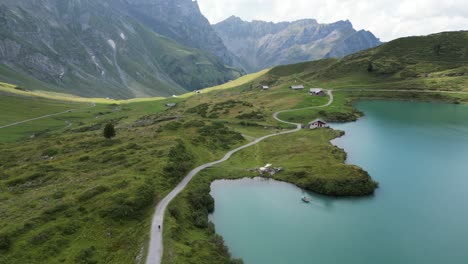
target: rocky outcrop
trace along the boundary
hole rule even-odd
[[[28,89],[40,88],[92,97],[127,98],[153,96],[169,96],[222,83],[240,76],[242,72],[232,68],[215,55],[196,47],[204,45],[213,49],[213,54],[217,49],[219,58],[224,54],[222,42],[210,26],[200,29],[191,40],[188,36],[198,27],[197,21],[206,21],[200,13],[196,4],[191,1],[145,0],[41,0],[27,1],[5,0],[0,3],[0,80],[12,82]],[[176,15],[172,22],[168,20],[165,24],[152,24],[156,19],[149,19],[166,13],[165,19]],[[207,30],[209,36],[214,35],[213,40],[204,39],[204,43],[196,43],[203,38],[203,30]]]
[[[233,63],[233,57],[224,45],[222,41],[210,24],[208,20],[204,17],[199,8],[197,1],[189,0],[125,0],[125,8],[132,17],[143,23],[159,34],[166,36],[174,40],[187,46],[207,51],[219,57],[226,63],[230,65]]]
[[[330,57],[341,57],[362,50],[374,47],[382,43],[371,33],[367,31],[356,31],[349,21],[340,21],[330,24],[319,24],[316,20],[308,19],[291,22],[274,23],[259,21],[246,22],[237,17],[231,17],[213,26],[229,50],[236,55],[240,63],[247,71],[252,72],[271,67],[284,64],[288,64],[320,59]]]

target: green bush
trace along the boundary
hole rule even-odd
[[[46,174],[42,172],[37,172],[25,177],[21,177],[10,180],[6,182],[6,185],[10,187],[23,184],[27,182],[36,180],[37,179],[42,178],[46,176]]]
[[[204,212],[199,210],[193,212],[192,215],[194,225],[199,228],[204,228],[208,227],[208,215]]]
[[[101,210],[101,215],[104,217],[109,217],[114,220],[119,221],[130,219],[134,219],[140,217],[143,211],[153,205],[156,198],[154,182],[150,180],[146,180],[142,185],[138,186],[132,194],[124,193],[118,193],[113,195],[110,199],[111,203],[108,207]]]
[[[81,250],[75,258],[75,263],[84,264],[95,264],[99,263],[97,261],[93,259],[96,249],[94,246],[92,246],[85,249]]]
[[[245,113],[237,116],[236,118],[241,119],[255,120],[259,120],[261,121],[265,120],[265,117],[263,113],[259,111],[253,111],[249,113]]]
[[[184,124],[184,128],[198,127],[202,127],[205,126],[205,122],[201,120],[192,120],[190,121],[189,121]]]
[[[199,228],[208,228],[208,214],[214,212],[214,200],[209,193],[210,192],[209,187],[205,186],[200,186],[193,189],[188,193],[188,197],[190,204],[192,208],[192,217],[194,225]]]
[[[108,191],[110,190],[110,188],[106,186],[100,185],[88,190],[87,190],[77,197],[78,201],[83,202],[88,200],[98,195]]]
[[[47,156],[51,157],[54,156],[58,154],[58,150],[54,149],[47,149],[42,152],[42,156]]]
[[[186,113],[193,113],[198,114],[202,117],[206,118],[209,107],[210,106],[206,103],[205,103],[194,107],[187,110]]]
[[[177,220],[178,220],[181,214],[179,208],[175,207],[170,207],[169,210],[168,210],[171,216],[172,217]]]
[[[112,123],[108,123],[104,128],[103,132],[103,136],[107,139],[111,139],[115,137],[116,135],[116,133],[114,125]]]
[[[363,115],[363,113],[356,110],[354,110],[351,112],[330,112],[322,110],[317,113],[328,122],[341,122],[339,123],[347,122],[356,121],[359,117]]]
[[[8,250],[10,248],[11,244],[11,240],[9,236],[5,234],[0,234],[0,250]]]
[[[175,122],[170,122],[163,127],[163,129],[168,130],[175,131],[181,128],[182,127],[182,123],[177,121]]]
[[[53,215],[57,213],[62,212],[70,208],[71,206],[70,204],[66,203],[60,203],[51,208],[44,211],[43,214],[44,215]]]
[[[72,235],[76,233],[81,227],[78,223],[74,222],[70,222],[70,223],[63,227],[61,229],[63,235]]]
[[[44,243],[49,240],[50,240],[53,234],[51,232],[47,231],[42,231],[44,232],[40,232],[32,237],[30,240],[30,243],[35,245],[39,245]]]
[[[65,192],[63,191],[59,191],[55,192],[52,196],[54,199],[60,199],[64,197],[65,196]]]
[[[194,165],[194,157],[187,149],[185,145],[182,141],[178,141],[177,145],[172,148],[169,152],[168,157],[169,159],[167,164],[164,168],[164,171],[167,176],[174,180],[178,180],[185,176]]]
[[[263,127],[263,126],[257,123],[248,122],[244,121],[242,121],[239,123],[241,126],[252,127]]]
[[[79,162],[83,162],[91,160],[90,159],[90,157],[86,155],[87,156],[83,156],[78,159]]]
[[[223,123],[219,122],[213,122],[213,124],[202,127],[198,129],[198,136],[191,141],[195,144],[203,144],[212,148],[216,148],[229,149],[231,145],[244,140],[244,139],[240,133],[233,131],[226,127]]]

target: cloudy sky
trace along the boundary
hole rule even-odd
[[[245,20],[285,21],[290,21],[305,18],[315,18],[321,23],[327,23],[349,19],[356,29],[364,29],[369,30],[382,40],[387,41],[404,36],[421,35],[451,30],[468,30],[468,0],[463,0],[198,0],[201,10],[211,23],[216,23],[232,15],[238,16]]]

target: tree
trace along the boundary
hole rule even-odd
[[[369,62],[368,64],[367,71],[369,72],[373,72],[374,71],[374,67],[372,63],[373,62]]]
[[[114,126],[112,123],[108,123],[105,127],[103,133],[104,137],[107,139],[111,139],[116,136],[116,134]]]
[[[439,56],[440,54],[441,48],[441,44],[438,44],[434,45],[434,51],[436,56]]]

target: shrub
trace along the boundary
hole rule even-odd
[[[73,222],[69,223],[69,224],[62,228],[62,234],[65,235],[70,235],[74,234],[80,229],[80,225],[77,223]]]
[[[85,192],[78,196],[78,201],[83,202],[88,200],[98,195],[108,191],[111,190],[106,186],[101,185],[93,188],[85,191]]]
[[[90,157],[86,155],[87,156],[83,156],[78,159],[79,162],[83,162],[91,160],[90,159]]]
[[[201,120],[193,120],[186,122],[184,125],[185,128],[196,127],[201,127],[205,126],[205,122],[204,122]]]
[[[255,123],[243,121],[242,120],[239,124],[242,126],[253,127],[262,127],[262,125]]]
[[[220,147],[224,149],[228,149],[231,145],[240,141],[244,140],[241,134],[234,131],[229,130],[223,123],[219,122],[215,122],[210,125],[202,127],[198,130],[198,135],[193,141],[195,144],[202,143],[213,148],[217,148]]]
[[[214,212],[214,200],[209,193],[210,191],[209,186],[201,186],[191,190],[188,194],[188,198],[191,206],[192,206],[192,217],[194,225],[199,228],[208,228],[208,214]]]
[[[193,167],[194,163],[194,157],[187,149],[185,145],[182,141],[178,141],[177,145],[172,148],[169,152],[168,156],[169,160],[167,164],[164,168],[166,175],[172,178],[177,180],[183,177]]]
[[[92,246],[85,249],[81,250],[75,258],[75,263],[86,264],[97,264],[98,262],[93,259],[94,254],[96,250],[97,249],[93,246]]]
[[[206,119],[207,113],[209,106],[207,103],[205,103],[194,107],[187,110],[186,113],[194,113],[198,114],[202,117],[205,117]]]
[[[5,234],[0,234],[0,250],[8,250],[10,248],[11,244],[11,240],[9,236]]]
[[[43,231],[45,232],[41,232],[35,235],[30,239],[30,243],[35,245],[39,245],[44,243],[49,240],[50,240],[53,234],[51,232]]]
[[[140,145],[139,145],[135,143],[130,143],[125,147],[130,150],[132,150],[130,149],[137,150],[141,149]]]
[[[103,131],[103,136],[107,139],[111,139],[115,137],[116,135],[116,133],[114,125],[112,123],[108,123],[105,127]]]
[[[345,112],[347,113],[339,112],[329,112],[322,110],[317,113],[321,116],[327,121],[330,122],[345,122],[356,121],[358,117],[362,116],[362,112],[356,111],[358,110],[354,110],[351,112]]]
[[[164,129],[173,131],[177,130],[182,127],[182,124],[183,123],[175,121],[177,122],[171,122],[167,124],[163,127]]]
[[[374,71],[374,67],[372,62],[369,62],[367,67],[367,71],[369,72],[373,72]]]
[[[180,216],[180,210],[176,207],[170,207],[169,210],[170,215],[175,219],[178,220]]]
[[[56,192],[51,196],[55,199],[60,199],[64,197],[65,196],[65,192],[61,191],[58,191]]]
[[[58,150],[54,149],[47,149],[42,152],[42,156],[47,156],[51,157],[54,156],[58,154]]]
[[[133,219],[139,217],[144,210],[150,206],[152,206],[156,198],[155,189],[154,183],[150,180],[146,180],[143,184],[136,188],[135,192],[131,195],[127,193],[118,193],[111,197],[111,205],[101,211],[102,216],[111,218],[114,220],[120,220]]]
[[[66,210],[71,207],[70,204],[66,203],[60,203],[53,207],[44,211],[43,215],[53,215],[59,212],[62,212]]]
[[[236,117],[236,118],[241,119],[258,120],[264,120],[265,118],[262,112],[258,111],[253,111],[249,113],[242,114]]]
[[[194,225],[199,228],[204,228],[208,227],[208,219],[207,214],[206,214],[202,211],[197,210],[199,211],[193,211],[192,216]]]
[[[27,182],[35,180],[46,176],[46,174],[42,172],[37,172],[25,177],[22,177],[10,180],[6,182],[6,185],[10,187],[23,184]]]

